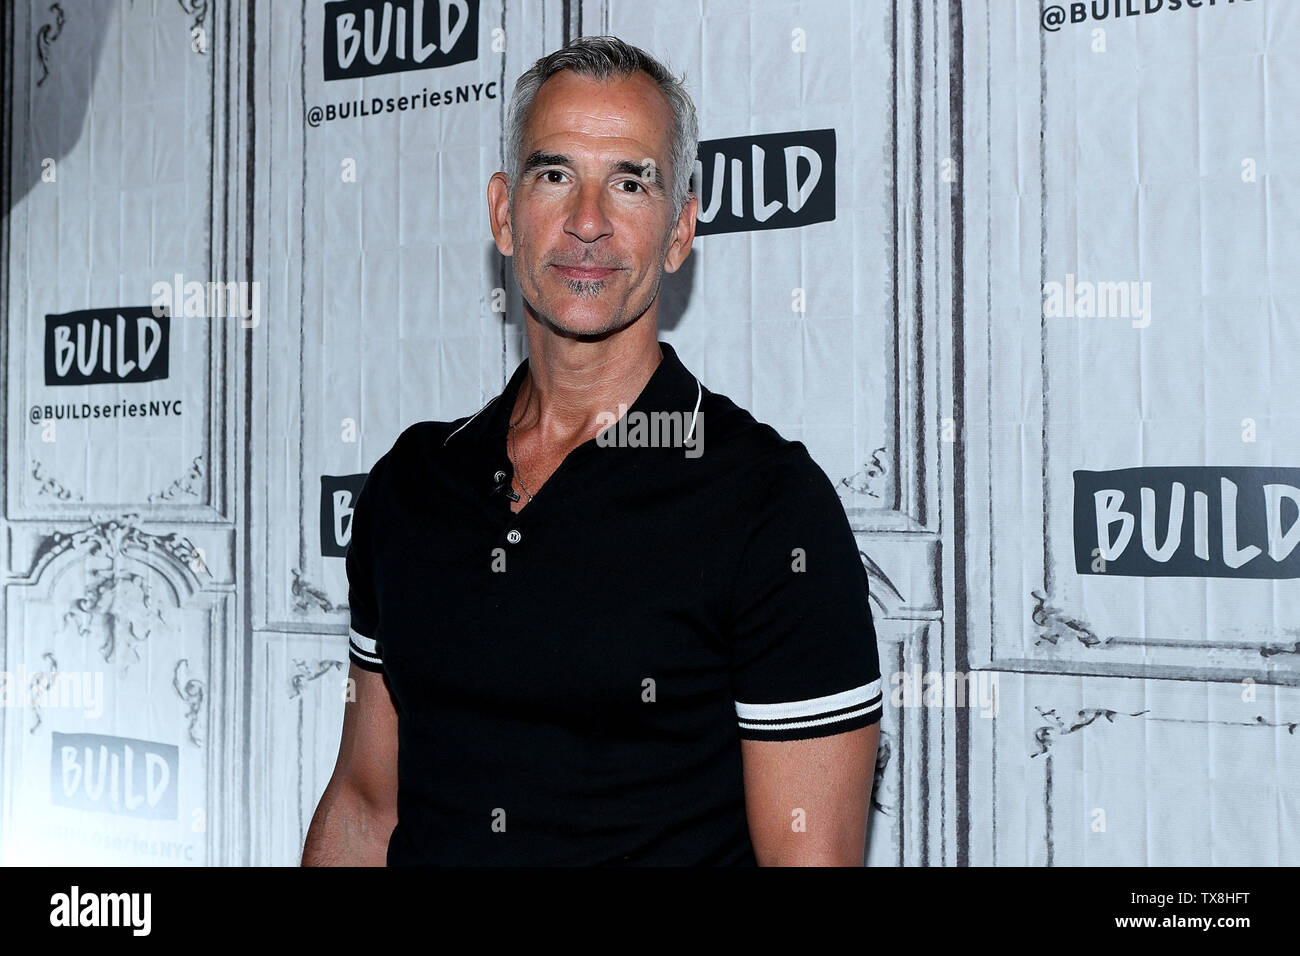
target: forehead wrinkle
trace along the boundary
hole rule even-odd
[[[666,189],[661,162],[654,157],[654,152],[642,139],[667,140],[664,147],[670,150],[673,119],[670,104],[649,76],[639,73],[612,81],[598,81],[565,70],[545,82],[538,92],[528,124],[532,142],[546,142],[562,135],[628,141],[640,148],[629,152],[640,153],[640,161],[650,160],[654,165],[654,182],[660,189]],[[609,171],[623,171],[644,178],[642,162],[636,162],[636,168],[619,167],[616,162],[608,165]],[[523,171],[535,168],[531,153]],[[562,155],[544,148],[531,151]],[[565,165],[574,165],[568,158]]]

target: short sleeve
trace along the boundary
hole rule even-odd
[[[370,471],[354,504],[351,525],[351,536],[345,560],[349,588],[348,599],[350,614],[349,645],[349,659],[363,669],[379,673],[383,670],[382,651],[378,638],[379,618],[374,580],[374,566],[373,513],[375,492],[379,482],[382,459]]]
[[[849,523],[833,485],[801,443],[793,442],[756,469],[751,491],[746,497],[747,531],[732,595],[732,689],[741,738],[778,741],[827,736],[857,729],[879,721],[883,712],[879,660],[866,571]]]

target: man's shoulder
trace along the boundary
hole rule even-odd
[[[398,436],[388,454],[397,459],[405,459],[414,456],[434,454],[443,447],[446,439],[460,427],[468,422],[472,415],[466,415],[450,421],[430,420],[418,421],[407,426]]]
[[[444,448],[447,438],[471,419],[473,414],[449,421],[425,420],[410,424],[400,433],[391,446],[372,466],[368,480],[376,482],[411,478],[421,473],[421,469],[427,468],[434,464]]]
[[[700,410],[704,423],[702,438],[704,457],[714,456],[714,465],[731,474],[745,476],[747,481],[759,483],[760,490],[777,491],[788,490],[793,486],[822,482],[829,484],[829,478],[801,441],[786,438],[772,425],[761,421],[726,395],[708,390],[705,386]]]

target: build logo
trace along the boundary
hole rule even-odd
[[[340,476],[321,475],[320,523],[321,556],[332,557],[345,557],[351,539],[354,505],[367,477],[367,473]]]
[[[92,734],[69,734],[53,732],[50,780],[52,803],[57,806],[149,819],[174,820],[178,818],[179,750],[175,745],[130,738]]]
[[[44,380],[46,386],[75,386],[106,383],[120,384],[152,381],[168,378],[169,315],[156,315],[152,306],[134,307],[84,310],[46,316],[44,347]]]
[[[1300,469],[1279,467],[1177,467],[1161,466],[1074,472],[1074,541],[1077,573],[1099,576],[1108,575],[1256,578],[1300,578]]]
[[[324,4],[324,79],[328,81],[444,67],[477,59],[478,52],[478,0],[338,0]]]
[[[693,180],[698,201],[697,235],[798,227],[835,219],[835,172],[836,142],[835,129],[817,129],[700,141]]]

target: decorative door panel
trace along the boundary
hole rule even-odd
[[[9,408],[7,510],[10,520],[87,515],[93,510],[138,507],[167,520],[220,522],[232,518],[228,463],[235,394],[226,378],[234,342],[255,317],[259,289],[231,271],[220,237],[226,198],[220,139],[228,120],[223,61],[211,48],[216,12],[198,13],[182,4],[32,4],[15,5],[13,43],[21,75],[15,83],[8,292],[9,346],[4,398]]]
[[[7,6],[6,207],[3,280],[4,580],[0,593],[5,706],[0,711],[0,858],[3,862],[198,865],[239,859],[243,816],[231,811],[242,773],[241,683],[243,660],[235,587],[238,559],[235,528],[239,371],[232,363],[243,329],[255,320],[258,292],[230,257],[227,151],[232,103],[226,5],[160,1],[155,3],[16,3]]]
[[[7,705],[3,727],[4,820],[0,833],[0,858],[4,864],[207,865],[222,862],[236,852],[239,830],[229,806],[242,748],[235,719],[241,651],[233,641],[233,595],[228,589],[206,590],[189,542],[174,535],[156,535],[112,520],[70,533],[53,532],[33,561],[30,576],[9,582],[3,656]]]
[[[1100,34],[1039,31],[1032,7],[991,5],[969,9],[966,40],[981,50],[967,74],[967,294],[965,370],[972,400],[964,427],[971,467],[969,546],[991,569],[974,584],[968,616],[976,658],[1019,669],[1297,682],[1296,618],[1300,613],[1300,555],[1292,554],[1300,478],[1300,422],[1278,386],[1300,373],[1295,272],[1287,266],[1300,247],[1268,205],[1290,194],[1279,147],[1300,127],[1271,90],[1279,82],[1281,5],[1260,4],[1190,16],[1108,23]]]
[[[971,720],[972,751],[989,757],[972,763],[971,855],[987,864],[1018,866],[1271,866],[1284,865],[1299,853],[1296,824],[1300,817],[1300,751],[1294,731],[1300,696],[1291,687],[1128,678],[1073,677],[1000,673],[1000,708],[995,718]]]

